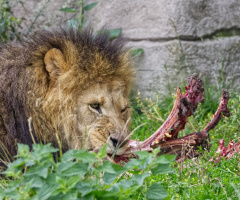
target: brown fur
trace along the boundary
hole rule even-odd
[[[114,147],[111,141],[110,136],[125,144],[122,149],[126,147],[124,140],[128,134],[129,119],[130,115],[129,109],[125,109],[129,103],[128,96],[132,82],[134,73],[131,60],[127,51],[123,49],[123,42],[120,38],[110,42],[106,33],[94,35],[89,27],[83,31],[63,30],[52,32],[43,32],[33,37],[27,42],[20,44],[16,44],[0,45],[0,152],[2,156],[6,155],[6,150],[12,155],[16,154],[16,143],[24,143],[30,145],[34,142],[31,133],[37,142],[50,142],[57,147],[57,135],[59,135],[63,149],[74,148],[78,149],[83,148],[93,149],[98,149],[108,141],[109,147],[107,151],[111,153]],[[102,115],[88,105],[93,103],[100,103]]]

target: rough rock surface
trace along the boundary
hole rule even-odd
[[[98,0],[99,4],[91,15],[95,24],[101,25],[110,24],[111,26],[122,27],[123,29],[123,33],[129,38],[134,40],[138,39],[154,39],[169,40],[178,36],[185,38],[185,39],[200,38],[209,34],[210,35],[219,30],[225,29],[240,28],[239,20],[240,6],[240,1],[236,0],[217,0],[213,1],[203,0],[188,0],[184,1],[180,0],[147,0],[149,1],[141,0]]]
[[[154,92],[166,93],[170,89],[176,86],[194,72],[201,74],[209,79],[210,82],[222,87],[224,81],[224,86],[239,86],[240,80],[240,1],[236,0],[218,0],[214,1],[200,0],[188,0],[184,1],[178,0],[172,0],[168,1],[162,0],[134,0],[130,1],[126,0],[99,0],[99,4],[94,8],[94,12],[89,17],[94,25],[100,27],[107,24],[112,28],[122,28],[123,36],[130,41],[129,45],[133,48],[144,48],[144,53],[137,64],[138,74],[137,88],[146,96],[152,96]]]
[[[146,41],[130,42],[129,45],[133,48],[144,48],[144,53],[138,63],[137,68],[138,72],[137,77],[137,88],[146,96],[152,96],[155,91],[161,94],[166,94],[166,91],[170,90],[171,92],[175,90],[178,85],[184,81],[189,74],[195,73],[200,74],[200,76],[211,84],[217,85],[221,89],[224,87],[232,87],[230,86],[238,87],[240,82],[240,37],[236,36],[228,38],[220,38],[213,40],[205,40],[201,42],[187,41],[181,41],[181,47],[179,44],[179,40],[174,40],[166,42],[152,42]],[[222,75],[224,80],[222,82]]]
[[[18,18],[22,18],[21,28],[22,26],[21,32],[23,32],[25,36],[26,35],[28,34],[29,29],[31,29],[31,33],[38,31],[38,30],[47,29],[52,26],[62,26],[66,21],[72,17],[73,17],[74,13],[68,13],[60,11],[60,10],[63,6],[68,5],[68,7],[74,5],[74,4],[70,2],[69,4],[66,3],[70,1],[62,0],[26,0],[22,1],[10,0],[9,1],[12,7],[12,11],[14,16]]]

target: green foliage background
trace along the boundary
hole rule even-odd
[[[14,17],[12,13],[11,7],[8,0],[0,0],[0,43],[5,43],[11,40],[17,39],[20,40],[20,33],[18,30],[19,26],[20,28],[21,20]]]
[[[172,173],[173,169],[170,167],[170,163],[175,160],[175,155],[168,155],[156,156],[160,149],[156,149],[153,153],[143,152],[138,152],[139,159],[134,159],[123,166],[117,165],[108,161],[103,161],[106,155],[106,145],[100,150],[98,154],[79,150],[70,150],[63,155],[57,162],[54,161],[52,153],[59,151],[51,147],[50,144],[46,145],[37,144],[33,146],[33,152],[29,152],[29,146],[18,144],[18,151],[17,160],[9,164],[8,169],[2,173],[11,179],[5,179],[6,183],[2,183],[2,190],[0,187],[0,199],[37,199],[41,200],[50,199],[136,199],[140,198],[149,199],[163,199],[169,195],[160,182],[152,183],[150,180],[159,174],[168,173]]]

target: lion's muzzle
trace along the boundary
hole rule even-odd
[[[102,117],[97,119],[93,125],[90,128],[88,132],[88,145],[89,149],[97,151],[107,143],[108,144],[107,151],[108,154],[122,155],[126,150],[129,142],[129,138],[128,136],[129,134],[128,129],[125,124],[125,123],[114,123],[113,120],[108,117],[104,116]]]

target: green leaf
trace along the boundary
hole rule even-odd
[[[31,182],[31,187],[34,188],[41,188],[45,183],[39,176],[35,176],[31,177],[25,176],[23,182],[26,183]]]
[[[10,182],[6,191],[7,192],[9,193],[10,191],[10,193],[15,191],[19,189],[18,188],[22,185],[22,181],[23,180],[19,179],[18,180]]]
[[[139,55],[143,54],[144,50],[141,48],[137,48],[139,49],[134,49],[130,50],[131,55],[134,56],[141,56]]]
[[[28,160],[24,159],[26,160],[25,166],[28,167],[32,166],[36,164],[36,158],[32,156],[32,153]]]
[[[87,172],[88,166],[88,164],[84,164],[86,163],[82,164],[77,163],[67,169],[62,171],[61,174],[63,176],[70,176],[77,175],[82,178]]]
[[[66,185],[67,184],[69,188],[73,188],[79,181],[81,181],[82,178],[80,176],[76,175],[77,176],[72,176],[66,181]]]
[[[105,144],[99,151],[97,155],[98,155],[99,158],[103,158],[106,157],[107,148],[107,144]]]
[[[129,195],[129,191],[133,189],[133,187],[135,191],[136,187],[135,186],[141,187],[142,186],[130,179],[126,179],[128,180],[123,180],[119,182],[115,183],[109,188],[108,187],[108,191],[110,191],[114,194],[115,192],[115,194],[118,193],[128,193]],[[121,194],[117,194],[119,195]]]
[[[134,152],[134,154],[138,155],[139,159],[144,159],[149,157],[150,155],[150,153],[146,151],[137,151],[139,152]]]
[[[94,163],[96,160],[96,154],[94,153],[82,151],[77,151],[76,153],[75,151],[74,157],[78,160],[79,160],[85,163],[89,163],[90,165]]]
[[[145,160],[137,159],[131,159],[129,162],[124,165],[124,168],[128,170],[135,169],[142,169],[142,168],[144,164]]]
[[[153,149],[152,153],[153,157],[157,157],[158,153],[160,152],[160,148],[157,148]]]
[[[140,186],[142,186],[144,181],[146,177],[150,176],[150,173],[149,172],[145,172],[147,173],[135,175],[130,179],[135,182]]]
[[[74,187],[78,189],[78,190],[82,195],[83,196],[87,195],[89,193],[95,189],[93,186],[94,184],[92,180],[88,181],[82,181],[78,183],[76,183],[78,184]]]
[[[76,9],[75,8],[67,7],[66,8],[62,8],[58,11],[66,12],[75,13],[76,11]]]
[[[156,175],[159,174],[173,173],[174,171],[170,166],[169,164],[158,164],[157,166],[151,169],[152,174]]]
[[[58,186],[59,185],[53,184],[55,185],[45,184],[44,186],[40,188],[41,189],[37,191],[37,195],[38,199],[45,200],[47,199],[57,190]]]
[[[115,180],[119,175],[119,173],[110,173],[106,172],[105,174],[104,172],[103,181],[107,184],[109,184],[115,181]]]
[[[42,154],[49,153],[54,153],[58,151],[58,149],[52,147],[51,144],[52,143],[47,143],[49,144],[33,144],[33,149],[36,153],[37,152],[42,155]]]
[[[169,164],[176,160],[176,155],[167,155],[163,154],[163,155],[156,157],[156,163],[167,164]]]
[[[77,196],[78,198],[78,193],[76,192],[71,192],[70,194],[70,192],[66,194],[61,197],[62,200],[73,200],[78,199]],[[57,199],[56,197],[55,200]]]
[[[112,192],[106,191],[93,191],[93,196],[94,194],[95,199],[102,200],[112,200],[116,199],[116,200],[120,198],[118,198],[119,196],[120,195]]]
[[[25,163],[25,159],[21,158],[19,158],[13,162],[8,164],[8,169],[11,169],[23,166]]]
[[[18,144],[20,143],[17,144],[18,148],[18,152],[16,157],[24,157],[28,155],[29,155],[29,146],[24,144]]]
[[[162,187],[160,183],[153,183],[149,188],[149,189],[146,194],[147,199],[151,199],[162,200],[169,196],[166,190]]]
[[[127,168],[125,168],[119,165],[113,164],[115,163],[108,162],[104,162],[102,167],[98,170],[103,170],[101,171],[105,172],[103,176],[103,180],[106,184],[110,184],[111,183],[122,173],[127,171]]]
[[[116,28],[118,29],[113,29],[109,30],[109,35],[110,39],[114,39],[120,36],[120,35],[122,31],[122,29],[120,28]]]
[[[104,163],[102,168],[101,169],[105,172],[103,177],[103,181],[107,184],[109,184],[113,182],[120,174],[128,170],[119,165],[113,164],[115,163],[106,162],[107,164]]]
[[[30,168],[26,171],[25,176],[31,176],[35,175],[40,177],[47,178],[48,174],[48,169],[51,165],[52,164],[48,164],[43,166],[40,165],[34,166]]]
[[[122,173],[128,170],[126,169],[128,168],[123,168],[122,166],[114,164],[115,163],[106,162],[104,164],[103,162],[103,167],[101,169],[105,172],[103,176],[103,180],[106,184],[110,184],[111,183]]]
[[[0,174],[4,174],[8,177],[16,177],[23,172],[22,171],[22,170],[25,163],[24,159],[20,158],[18,159],[12,163],[8,164],[8,169]]]
[[[117,194],[114,196],[121,196],[122,194],[124,197],[126,193],[128,195],[136,193],[136,189],[137,191],[141,186],[142,188],[141,182],[140,185],[137,181],[137,180],[141,180],[140,176],[135,180],[129,179],[120,181],[112,185],[108,190],[109,191],[111,191],[111,193],[104,195],[104,197],[109,196],[112,194]],[[144,181],[146,175],[143,175],[143,179]]]
[[[106,163],[105,161],[101,167],[100,166],[98,170],[101,171],[111,173],[122,173],[126,171],[126,170],[128,170],[123,167],[119,165],[112,163],[108,161],[106,161]]]
[[[92,195],[91,193],[81,198],[81,200],[94,200],[95,199],[93,193]]]
[[[123,180],[115,184],[118,185],[119,185],[120,189],[120,191],[126,190],[135,184],[137,184],[130,179],[126,179],[128,180]]]
[[[57,164],[56,172],[57,174],[61,174],[63,171],[68,169],[74,165],[75,163],[72,161],[67,161],[63,160],[62,162]]]
[[[7,197],[7,199],[21,199],[21,194],[18,193],[20,192],[14,191],[9,192],[7,189],[4,193],[4,197]]]
[[[91,3],[83,7],[83,10],[88,11],[89,11],[95,7],[98,3],[99,2],[94,2],[92,3]]]
[[[77,150],[71,150],[73,149],[69,150],[63,154],[62,159],[62,161],[66,162],[71,161],[75,159],[75,154]]]
[[[41,144],[33,144],[33,150],[34,150],[33,154],[39,157],[41,156],[41,155],[54,153],[58,151],[58,149],[52,147],[50,143],[45,145]]]
[[[54,173],[49,173],[48,177],[46,178],[45,182],[50,185],[55,185],[57,182],[57,175]]]

